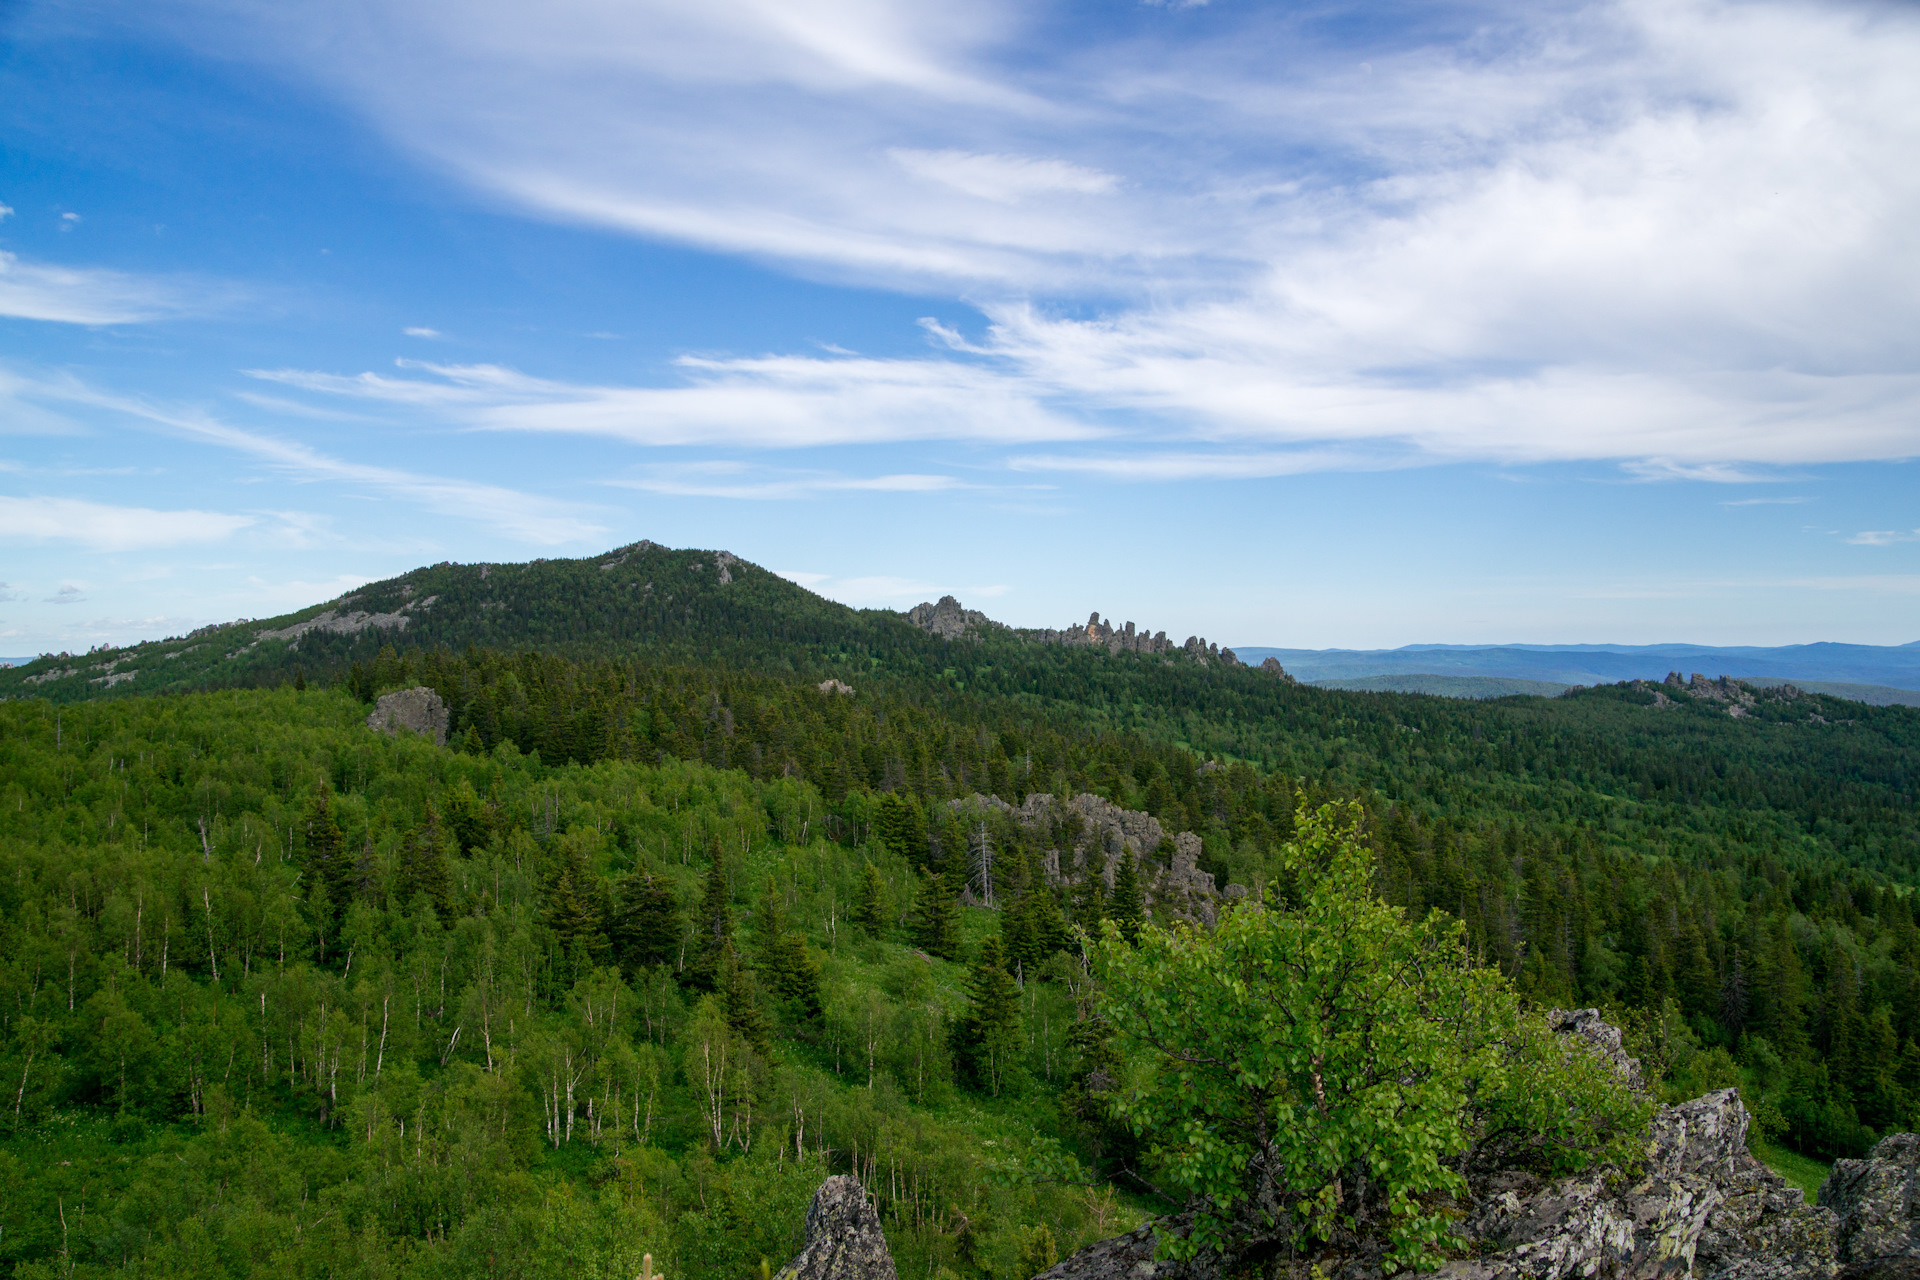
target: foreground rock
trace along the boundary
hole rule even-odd
[[[442,699],[430,688],[420,686],[379,696],[366,722],[369,728],[394,735],[403,729],[419,735],[431,737],[437,745],[445,745],[449,721],[449,713]]]
[[[830,1177],[819,1187],[808,1211],[806,1224],[807,1244],[799,1254],[776,1274],[775,1280],[896,1280],[896,1270],[878,1218],[858,1181],[849,1175]]]
[[[1864,1160],[1838,1160],[1819,1194],[1820,1204],[1836,1213],[1838,1252],[1848,1280],[1920,1280],[1920,1135],[1905,1133],[1889,1136],[1878,1143]]]
[[[1660,1111],[1650,1124],[1647,1160],[1630,1179],[1611,1167],[1549,1182],[1519,1169],[1480,1171],[1472,1175],[1460,1225],[1475,1254],[1447,1263],[1434,1274],[1447,1280],[1820,1280],[1835,1276],[1842,1255],[1836,1245],[1849,1211],[1809,1206],[1801,1194],[1746,1151],[1749,1118],[1736,1090],[1726,1089]],[[1205,1253],[1187,1263],[1154,1260],[1160,1236],[1184,1231],[1187,1219],[1177,1214],[1082,1250],[1043,1274],[1040,1280],[1215,1280],[1245,1274],[1320,1273],[1335,1280],[1374,1280],[1382,1274],[1377,1257],[1330,1251],[1296,1256],[1287,1238],[1248,1227],[1231,1250]],[[1920,1140],[1904,1134],[1909,1145],[1881,1154],[1895,1139],[1880,1144],[1871,1163],[1831,1198],[1846,1203],[1862,1224],[1849,1239],[1880,1258],[1896,1247],[1909,1249],[1912,1270],[1849,1270],[1844,1280],[1920,1280],[1920,1248],[1914,1237],[1916,1172]],[[1619,1033],[1593,1010],[1555,1011],[1548,1018],[1557,1031],[1585,1040],[1637,1086],[1640,1066],[1621,1047]]]

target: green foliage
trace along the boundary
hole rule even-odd
[[[871,937],[880,938],[886,935],[888,920],[885,887],[878,868],[871,862],[863,864],[858,897],[852,915],[853,924]]]
[[[614,950],[626,971],[633,976],[646,967],[674,963],[682,940],[682,914],[673,884],[667,876],[642,871],[627,874],[618,881],[616,891],[617,905],[611,921],[610,934]]]
[[[938,872],[923,878],[919,888],[908,924],[909,935],[915,945],[929,955],[950,959],[956,957],[959,941],[957,903]]]
[[[1376,1214],[1383,1221],[1391,1266],[1431,1265],[1453,1244],[1444,1198],[1465,1190],[1453,1160],[1477,1140],[1523,1151],[1551,1172],[1627,1153],[1646,1117],[1604,1063],[1582,1052],[1561,1053],[1499,973],[1470,963],[1461,926],[1436,916],[1417,924],[1370,895],[1373,856],[1356,835],[1357,812],[1326,805],[1304,820],[1283,864],[1299,890],[1299,902],[1232,909],[1214,932],[1145,930],[1135,951],[1110,924],[1097,951],[1106,988],[1104,1011],[1126,1063],[1125,1083],[1109,1104],[1150,1140],[1153,1162],[1170,1184],[1204,1204],[1190,1235],[1166,1246],[1185,1256],[1253,1223],[1308,1239],[1339,1240]]]
[[[1130,943],[1137,942],[1141,930],[1145,923],[1144,897],[1136,858],[1130,851],[1123,851],[1118,857],[1119,866],[1115,874],[1113,892],[1107,904],[1108,918],[1112,920],[1125,940]]]
[[[966,986],[967,1004],[953,1027],[953,1051],[965,1077],[980,1090],[996,1095],[1006,1087],[1016,1062],[1020,1045],[1019,991],[1006,967],[1006,959],[998,937],[990,935],[982,942],[978,958],[969,974]]]

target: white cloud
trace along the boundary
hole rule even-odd
[[[1332,470],[1372,469],[1389,463],[1366,459],[1356,451],[1308,450],[1254,453],[1172,452],[1146,450],[1133,453],[1083,456],[1065,455],[1018,455],[1009,460],[1010,467],[1020,471],[1056,471],[1093,475],[1120,481],[1166,481],[1204,479],[1255,479]]]
[[[0,221],[4,221],[8,217],[13,215],[15,211],[12,207],[4,204],[0,204]]]
[[[993,368],[944,360],[895,360],[777,356],[725,359],[688,356],[677,362],[688,384],[662,388],[582,385],[542,379],[493,365],[439,365],[402,360],[399,367],[431,377],[394,377],[370,372],[349,376],[286,369],[249,371],[252,376],[304,390],[438,412],[451,421],[483,430],[575,433],[608,437],[640,445],[733,445],[796,447],[906,440],[963,439],[1005,442],[1087,439],[1102,433],[1097,428],[1057,412],[1044,402],[1044,389]]]
[[[954,150],[926,151],[895,147],[887,153],[906,172],[975,197],[1001,203],[1016,203],[1032,195],[1058,192],[1095,195],[1110,193],[1117,181],[1113,174],[1056,159],[974,153]]]
[[[494,485],[341,460],[297,441],[286,440],[233,427],[200,411],[171,408],[99,391],[70,378],[35,381],[16,378],[9,384],[0,381],[0,392],[92,406],[152,423],[175,433],[244,454],[277,471],[305,480],[355,484],[410,501],[438,514],[484,522],[522,541],[543,545],[597,541],[609,530],[585,517],[582,507]],[[283,536],[296,540],[317,534],[319,525],[302,525],[282,515]]]
[[[84,593],[86,588],[82,584],[67,582],[62,585],[54,595],[45,598],[44,602],[61,605],[84,603],[88,598]]]
[[[1903,542],[1920,541],[1920,529],[1913,530],[1890,530],[1862,531],[1846,539],[1849,544],[1869,546],[1885,546]]]
[[[425,327],[406,327],[402,332],[406,336],[428,339],[437,339],[444,336],[440,331]]]
[[[238,294],[228,287],[131,275],[110,270],[62,267],[23,260],[14,254],[0,250],[0,316],[83,325],[105,325],[143,322],[174,316],[212,311],[230,305]]]
[[[646,469],[641,475],[601,481],[606,485],[671,496],[729,498],[751,500],[788,500],[851,492],[933,493],[974,487],[947,475],[912,473],[853,477],[818,471],[775,470],[740,462],[707,462],[657,465]]]
[[[163,510],[111,505],[73,498],[0,496],[0,540],[32,542],[65,541],[100,551],[118,551],[217,542],[254,523],[253,517],[196,510]]]
[[[568,387],[478,365],[322,389],[429,406],[480,427],[588,432],[644,443],[811,444],[909,438],[1061,440],[1119,421],[1171,451],[1317,449],[1329,463],[1395,449],[1411,459],[1619,460],[1676,476],[1738,481],[1771,466],[1920,455],[1920,360],[1903,337],[1920,327],[1920,77],[1920,14],[1908,7],[1773,0],[1625,0],[1451,12],[1342,41],[1295,8],[1253,6],[1177,29],[1164,21],[1058,42],[1045,8],[1002,1],[948,7],[882,0],[555,1],[451,10],[427,0],[362,0],[269,10],[181,0],[205,15],[200,42],[296,66],[352,103],[389,136],[496,198],[538,214],[774,260],[814,275],[967,298],[993,322],[972,360],[689,360],[683,388]]]

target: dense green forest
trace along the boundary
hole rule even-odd
[[[1128,868],[1111,893],[1047,882],[1043,855],[1073,837],[955,801],[1094,793],[1202,838],[1202,867],[1283,909],[1306,897],[1289,864],[1305,813],[1357,801],[1373,898],[1414,921],[1439,910],[1531,1007],[1600,1005],[1620,1019],[1673,1098],[1739,1082],[1767,1142],[1828,1160],[1915,1123],[1920,1097],[1920,836],[1913,802],[1920,713],[1780,690],[1627,685],[1481,703],[1316,689],[1217,662],[1042,644],[999,629],[948,642],[890,616],[842,610],[739,561],[647,547],[594,561],[422,570],[355,606],[453,620],[466,630],[417,626],[246,642],[248,632],[92,657],[168,674],[114,685],[76,659],[17,673],[0,712],[0,1078],[0,1258],[18,1274],[633,1275],[645,1250],[675,1279],[748,1276],[796,1249],[807,1199],[825,1172],[857,1170],[877,1197],[903,1275],[1014,1276],[1161,1208],[1138,1175],[1153,1152],[1088,1085],[1120,1052],[1081,942],[1112,920],[1125,938],[1160,937]],[[367,730],[368,701],[424,683],[451,709],[448,746]],[[998,850],[999,911],[960,905],[980,830]],[[486,631],[553,606],[552,637],[529,636]]]

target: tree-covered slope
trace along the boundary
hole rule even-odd
[[[384,648],[534,647],[570,655],[635,656],[790,670],[828,662],[858,665],[868,652],[906,648],[929,652],[937,642],[892,613],[849,609],[724,552],[668,549],[645,541],[600,556],[513,564],[437,564],[357,589],[341,597],[280,617],[211,626],[177,639],[77,655],[44,655],[31,663],[0,671],[0,696],[40,696],[62,703],[95,697],[277,682],[297,670],[309,678],[323,677]]]

